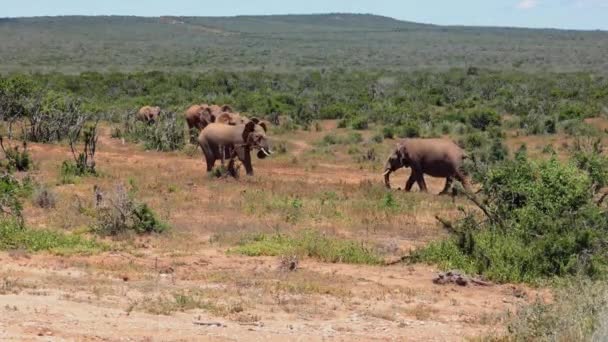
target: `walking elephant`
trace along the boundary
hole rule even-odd
[[[142,106],[137,113],[137,119],[144,122],[149,123],[153,123],[157,121],[161,113],[161,108],[157,106]]]
[[[230,125],[215,123],[207,125],[200,133],[198,139],[207,167],[208,172],[212,171],[216,161],[219,159],[224,160],[224,147],[229,153],[230,162],[228,168],[230,173],[234,175],[234,158],[236,155],[245,167],[247,175],[253,175],[253,171],[250,153],[254,149],[258,150],[257,157],[263,159],[272,154],[264,128],[252,120],[246,124]]]
[[[446,183],[444,188],[440,194],[447,194],[452,186],[452,182],[454,178],[461,182],[465,189],[469,190],[469,183],[466,175],[463,170],[463,161],[466,157],[465,151],[449,139],[406,139],[397,145],[385,164],[384,171],[384,178],[386,187],[390,189],[390,174],[403,167],[411,167],[411,174],[405,185],[405,191],[410,191],[414,183],[417,183],[421,191],[426,192],[427,188],[424,178],[424,173],[433,177],[439,177],[446,178]]]

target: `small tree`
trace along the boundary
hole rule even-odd
[[[80,116],[77,123],[70,131],[69,135],[68,135],[70,147],[75,164],[77,175],[96,174],[95,166],[96,166],[94,157],[96,152],[98,138],[97,129],[99,120],[97,119],[93,124],[85,124],[86,120],[86,116]],[[83,141],[83,148],[82,152],[77,150],[76,144],[80,141]]]

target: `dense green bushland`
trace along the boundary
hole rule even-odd
[[[229,103],[238,110],[275,120],[279,114],[287,114],[299,123],[308,123],[315,119],[342,119],[345,125],[360,129],[375,123],[389,126],[392,131],[385,131],[383,136],[436,136],[442,134],[466,134],[477,132],[487,135],[502,124],[529,134],[550,134],[562,129],[573,134],[588,133],[580,120],[608,111],[608,78],[583,73],[557,74],[550,73],[536,74],[479,70],[472,74],[469,70],[454,69],[446,72],[344,72],[340,70],[300,72],[285,74],[265,72],[228,72],[218,71],[201,74],[188,74],[155,72],[126,74],[86,72],[79,75],[46,74],[0,76],[0,116],[6,120],[22,117],[32,120],[70,109],[77,104],[78,110],[118,121],[127,113],[132,113],[141,105],[156,104],[167,110],[181,113],[192,103]],[[60,130],[50,137],[61,137]]]
[[[162,70],[166,71],[255,70],[289,71],[310,69],[341,68],[352,70],[386,69],[397,70],[411,70],[425,68],[446,70],[451,67],[477,66],[481,68],[566,71],[594,71],[605,72],[608,68],[605,57],[608,53],[608,33],[604,32],[501,28],[465,27],[446,27],[411,23],[373,15],[326,14],[320,15],[210,17],[168,17],[154,18],[132,17],[84,17],[78,16],[0,19],[0,71],[58,71],[71,73],[90,70],[109,71]]]
[[[607,160],[595,150],[589,151],[581,150],[576,153],[575,161],[563,163],[554,158],[544,161],[532,161],[527,158],[525,152],[518,153],[515,158],[503,161],[490,168],[482,180],[482,189],[475,201],[483,215],[478,211],[464,211],[463,218],[454,223],[443,222],[454,235],[449,239],[433,243],[427,247],[416,252],[415,259],[437,263],[447,268],[458,268],[474,274],[482,274],[491,279],[502,282],[530,282],[557,277],[579,275],[592,278],[602,278],[606,275],[608,259],[605,249],[608,233],[608,213],[601,200],[598,200],[598,186],[607,180],[604,166]]]

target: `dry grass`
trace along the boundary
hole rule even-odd
[[[55,184],[49,188],[57,195],[56,208],[43,209],[26,202],[25,215],[29,227],[64,230],[86,234],[95,221],[89,210],[93,207],[93,186],[111,190],[118,180],[127,185],[139,200],[148,204],[173,229],[160,235],[130,238],[126,240],[103,239],[115,251],[89,256],[75,255],[68,258],[34,256],[28,267],[36,268],[31,276],[43,280],[47,287],[64,294],[67,302],[89,302],[99,306],[118,307],[129,313],[144,312],[161,315],[172,315],[179,312],[199,313],[243,323],[281,320],[281,328],[295,321],[343,319],[356,315],[378,318],[395,328],[403,317],[419,320],[445,320],[447,313],[438,310],[430,299],[446,301],[455,293],[429,291],[431,273],[418,274],[415,268],[341,265],[329,264],[302,256],[295,271],[281,272],[276,257],[248,257],[225,253],[251,235],[277,233],[294,236],[306,230],[322,232],[327,238],[363,242],[383,257],[402,256],[412,248],[445,235],[433,216],[439,213],[448,218],[458,213],[457,208],[467,202],[460,198],[437,197],[444,180],[427,178],[431,194],[388,192],[384,189],[379,169],[393,141],[373,145],[379,158],[378,162],[357,162],[345,144],[323,150],[313,145],[333,128],[323,121],[321,131],[286,133],[275,138],[285,144],[286,153],[264,160],[253,160],[256,176],[238,179],[214,179],[206,176],[200,152],[192,147],[180,152],[163,153],[146,151],[141,147],[110,138],[108,126],[102,127],[97,158],[98,177],[86,177],[71,185],[57,185],[60,162],[70,156],[68,146],[32,144],[30,148],[38,167],[33,175],[40,184]],[[3,288],[7,293],[18,293],[26,288],[14,277],[3,277],[9,280]],[[473,310],[473,306],[465,295],[459,293],[453,310]],[[409,173],[401,170],[394,177],[393,183],[401,187]],[[334,329],[345,331],[361,330],[350,321]],[[66,272],[39,277],[38,273],[50,269],[70,270]],[[491,299],[499,302],[505,295],[497,294]],[[348,134],[347,130],[340,129],[337,134]],[[487,300],[488,291],[478,302]],[[363,132],[366,139],[374,132]],[[493,320],[478,318],[491,324]]]

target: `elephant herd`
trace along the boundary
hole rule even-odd
[[[233,110],[229,105],[217,106],[219,105],[195,104],[188,108],[185,113],[185,118],[189,129],[198,133],[197,143],[201,148],[206,164],[208,173],[212,171],[216,161],[221,160],[222,164],[228,159],[228,171],[231,175],[236,176],[234,167],[235,157],[239,159],[245,168],[247,175],[253,175],[253,169],[250,155],[252,150],[258,150],[257,157],[263,159],[272,154],[267,136],[268,123],[256,118],[249,118]],[[411,174],[404,187],[404,191],[410,191],[415,182],[422,192],[426,192],[427,188],[424,178],[424,174],[447,179],[445,185],[440,194],[449,194],[454,178],[461,183],[465,189],[469,191],[469,180],[463,169],[463,163],[467,156],[464,150],[450,139],[440,138],[433,139],[417,138],[403,139],[394,149],[386,162],[383,175],[386,187],[390,189],[390,174],[401,168],[411,168]],[[161,112],[159,107],[144,106],[137,112],[137,119],[149,123],[154,123],[158,118]]]
[[[251,156],[252,150],[258,150],[257,157],[263,159],[272,154],[266,133],[268,127],[268,123],[257,118],[249,118],[235,111],[228,105],[223,106],[203,104],[196,104],[189,107],[184,114],[189,130],[199,135],[196,141],[201,148],[207,167],[208,172],[212,171],[216,161],[221,160],[222,166],[225,164],[225,160],[229,160],[228,171],[231,175],[236,176],[236,171],[234,167],[235,158],[238,158],[245,168],[247,175],[253,175]],[[152,124],[157,120],[161,109],[157,107],[144,106],[138,111],[137,118],[142,121]]]

